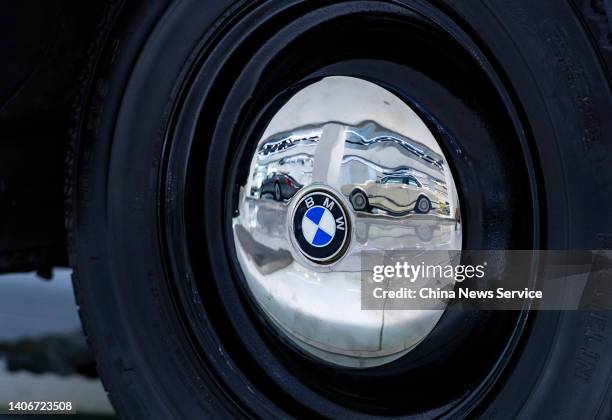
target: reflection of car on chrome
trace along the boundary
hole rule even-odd
[[[449,216],[450,214],[450,205],[448,201],[446,201],[440,200],[439,203],[437,213]]]
[[[297,191],[302,188],[302,185],[289,175],[282,173],[273,173],[263,180],[260,190],[260,196],[270,195],[277,201],[281,201],[289,199],[294,196]]]
[[[411,239],[401,244],[409,244],[406,249],[419,244],[426,244],[431,242],[435,239],[437,243],[447,244],[451,241],[450,234],[452,225],[447,221],[440,221],[440,219],[431,219],[419,220],[415,223],[410,223],[411,219],[402,224],[398,224],[388,220],[372,219],[370,220],[359,220],[355,225],[355,238],[359,244],[382,249],[398,249],[393,244],[393,240],[400,238],[404,240]]]
[[[392,214],[405,214],[411,211],[424,214],[429,212],[432,208],[438,207],[439,199],[434,193],[428,190],[412,175],[390,175],[375,181],[370,180],[360,184],[350,184],[342,187],[342,193],[348,196],[351,203],[354,209],[360,211],[366,211],[372,208],[378,208]]]

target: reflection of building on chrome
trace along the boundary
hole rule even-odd
[[[341,139],[340,146],[334,150],[337,160],[334,187],[344,195],[356,211],[396,216],[406,216],[412,214],[433,214],[454,218],[458,204],[456,191],[442,155],[420,142],[385,128],[373,121],[366,121],[355,125],[341,125],[340,135]],[[315,158],[320,139],[325,128],[325,123],[297,128],[291,131],[275,134],[262,141],[252,165],[246,190],[252,198],[269,198],[278,201],[286,201],[296,194],[302,186],[311,184],[315,175]]]

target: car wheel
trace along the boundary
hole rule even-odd
[[[429,213],[431,209],[431,204],[429,199],[423,196],[420,196],[417,200],[416,204],[415,205],[415,212],[423,214]]]
[[[417,235],[420,240],[424,242],[428,242],[432,241],[434,233],[432,228],[429,226],[419,226],[416,231]]]
[[[282,197],[281,190],[280,186],[278,182],[275,183],[274,192],[274,197],[276,201],[282,201]]]
[[[351,193],[350,197],[350,201],[352,205],[355,210],[360,211],[367,210],[369,207],[369,203],[368,199],[366,195],[363,191],[356,189]]]
[[[315,158],[314,178],[275,219],[291,241],[253,222],[253,199],[244,193],[258,189],[251,168],[279,151],[291,149],[292,130],[263,134],[286,104],[306,89],[352,84],[383,93],[363,106],[375,120],[388,118],[395,108],[439,147],[445,173],[454,179],[461,206],[461,245],[467,249],[592,249],[610,246],[612,227],[612,159],[610,87],[600,58],[570,2],[498,1],[342,1],[184,1],[118,2],[103,23],[81,91],[69,153],[66,215],[77,303],[102,379],[119,414],[127,418],[275,417],[412,417],[592,418],[611,410],[612,331],[595,311],[569,312],[451,311],[401,333],[419,332],[402,351],[376,348],[372,358],[347,339],[344,347],[322,347],[274,320],[289,299],[263,308],[252,281],[299,266],[299,283],[329,287],[343,282],[317,282],[319,274],[332,272],[351,259],[353,212],[338,188],[332,150],[350,150],[343,161],[360,163],[360,153],[377,149],[357,138],[344,149],[336,148],[350,127],[376,131],[342,112],[353,107],[331,106],[337,92],[331,87],[314,107],[347,120],[325,119],[325,148]],[[345,294],[329,305],[303,307],[310,315],[339,310]],[[335,324],[324,335],[333,343],[351,333]],[[395,159],[398,154],[368,155],[369,163]],[[584,197],[598,197],[598,206],[581,206]],[[368,178],[370,172],[357,168],[350,177]],[[379,216],[389,226],[395,217],[367,214],[367,221]],[[342,322],[359,322],[357,317],[344,316]],[[397,147],[397,138],[380,147]]]

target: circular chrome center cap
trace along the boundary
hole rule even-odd
[[[418,251],[420,265],[427,250],[461,250],[461,233],[458,197],[452,175],[437,140],[417,114],[400,98],[374,83],[350,77],[334,76],[314,82],[293,95],[274,115],[255,147],[248,172],[240,191],[237,211],[233,219],[234,239],[239,265],[255,303],[283,339],[299,351],[333,365],[355,368],[366,368],[383,365],[401,357],[418,345],[433,329],[444,311],[414,308],[410,310],[362,310],[361,278],[367,270],[362,266],[362,255],[373,255],[383,263],[387,252]]]
[[[294,244],[302,254],[311,261],[321,264],[328,264],[338,260],[345,254],[350,238],[350,220],[344,207],[339,200],[332,192],[322,189],[317,189],[304,195],[297,201],[292,214],[292,235],[294,239]]]

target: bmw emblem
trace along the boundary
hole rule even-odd
[[[316,190],[305,194],[297,203],[292,214],[292,223],[294,242],[305,257],[314,262],[321,264],[328,264],[336,261],[344,255],[348,246],[350,234],[350,221],[343,205],[332,193],[325,190]]]

